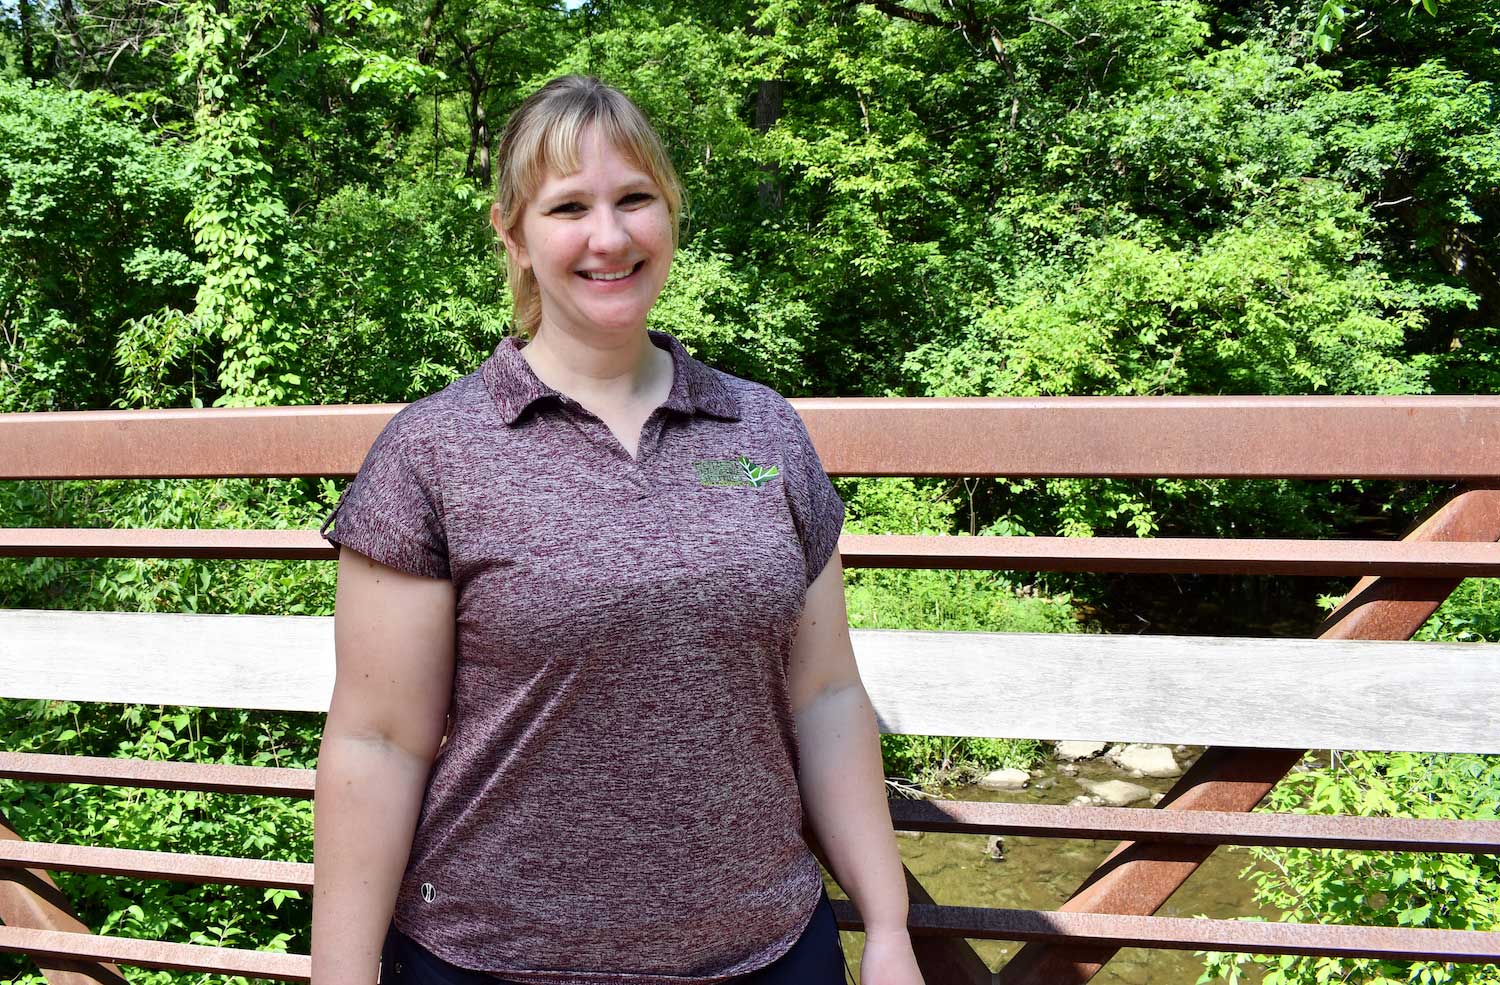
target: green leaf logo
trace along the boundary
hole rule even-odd
[[[774,465],[763,467],[754,465],[748,457],[742,455],[736,460],[750,486],[758,488],[764,485],[779,474],[779,468]]]
[[[758,466],[746,456],[741,455],[733,459],[699,461],[694,463],[694,468],[699,484],[705,486],[719,486],[761,488],[779,475],[779,469],[776,465]]]

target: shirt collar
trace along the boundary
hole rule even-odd
[[[672,388],[662,407],[685,414],[702,413],[731,421],[740,419],[738,401],[715,371],[690,355],[678,340],[663,332],[647,331],[652,344],[668,351],[672,358],[674,374]],[[513,427],[533,404],[546,399],[570,403],[571,399],[542,382],[522,356],[520,340],[512,335],[502,340],[480,369],[505,425]]]

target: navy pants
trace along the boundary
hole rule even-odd
[[[832,908],[825,890],[805,931],[788,952],[768,966],[750,974],[725,980],[724,985],[844,985],[845,963]],[[452,965],[433,955],[391,926],[383,947],[380,985],[515,985],[505,980]]]

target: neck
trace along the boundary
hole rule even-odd
[[[644,329],[624,337],[616,344],[605,346],[591,340],[582,340],[554,328],[537,332],[521,350],[521,354],[542,382],[587,406],[629,404],[649,397],[658,387],[664,370],[670,380],[672,356],[654,345]]]

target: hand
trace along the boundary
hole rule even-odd
[[[861,964],[861,985],[924,985],[923,978],[917,964],[909,934],[902,928],[897,930],[879,931],[867,934]]]

